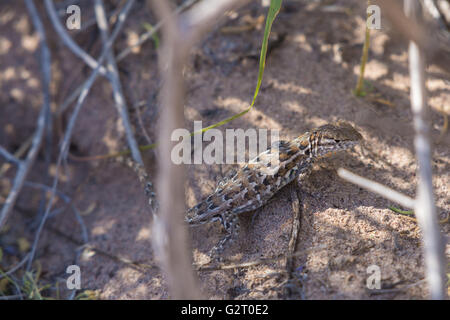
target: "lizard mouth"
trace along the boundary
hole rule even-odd
[[[341,151],[344,151],[353,147],[359,144],[359,141],[349,140],[336,140],[336,144],[333,147],[325,149],[323,154],[318,157],[325,158],[331,156]]]

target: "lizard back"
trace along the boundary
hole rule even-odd
[[[221,180],[214,192],[198,204],[187,211],[186,220],[191,226],[219,220],[223,223],[227,220],[225,214],[237,214],[257,209],[264,205],[281,189],[300,175],[306,175],[310,170],[314,161],[353,146],[363,138],[352,126],[344,122],[339,122],[335,124],[327,124],[304,134],[290,141],[278,141],[274,143],[265,151],[235,172]]]

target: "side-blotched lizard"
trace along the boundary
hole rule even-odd
[[[221,180],[214,192],[186,212],[186,221],[191,227],[219,220],[227,232],[226,236],[211,250],[211,256],[215,256],[223,250],[225,244],[236,237],[240,229],[238,215],[242,213],[252,211],[264,206],[278,191],[298,177],[300,183],[309,174],[315,161],[332,155],[339,151],[350,149],[362,140],[361,134],[348,123],[341,121],[336,123],[324,125],[305,133],[290,141],[278,141],[251,161],[232,174]],[[127,165],[133,168],[137,172],[141,182],[146,182],[146,192],[149,197],[149,203],[157,212],[157,202],[151,184],[143,167],[128,159]]]
[[[330,156],[339,151],[348,149],[358,144],[362,137],[360,133],[348,123],[340,121],[334,124],[327,124],[305,133],[290,141],[276,141],[270,148],[242,167],[235,173],[221,180],[214,192],[199,203],[187,211],[186,220],[190,226],[194,226],[219,220],[227,232],[226,236],[213,248],[211,255],[215,256],[223,250],[225,243],[230,242],[235,238],[240,229],[238,215],[241,213],[255,210],[265,205],[279,190],[298,177],[301,182],[310,171],[314,162],[319,159]]]

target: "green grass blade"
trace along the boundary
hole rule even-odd
[[[412,210],[407,211],[403,210],[400,209],[393,206],[389,206],[389,209],[397,213],[405,215],[414,215],[414,211]]]
[[[261,85],[264,72],[269,38],[271,29],[273,22],[280,11],[282,0],[271,0],[269,10],[267,15],[262,46],[260,55],[259,68],[257,83],[251,104],[248,108],[241,112],[223,120],[217,123],[197,131],[190,134],[192,136],[199,133],[205,132],[213,128],[218,127],[231,121],[242,116],[251,110],[254,106]]]
[[[279,12],[281,7],[282,0],[271,0],[270,7],[267,15],[265,28],[263,40],[260,57],[259,70],[257,84],[252,102],[250,108],[253,107],[256,100],[257,95],[258,95],[264,72],[267,52],[268,46],[268,40],[270,35],[272,24]]]
[[[252,101],[249,107],[243,111],[221,121],[200,130],[190,133],[190,136],[205,132],[209,130],[223,125],[231,121],[244,115],[248,112],[254,107],[259,91],[261,85],[264,72],[265,68],[266,57],[268,48],[268,41],[270,34],[272,25],[281,8],[282,0],[271,0],[270,6],[267,14],[265,27],[261,51],[260,55],[259,68],[257,82],[255,90]],[[102,159],[111,158],[119,156],[124,156],[130,154],[130,150],[126,150],[117,153],[100,156],[91,157],[97,159]],[[157,147],[158,143],[154,143],[149,145],[139,146],[140,151],[148,150]],[[144,24],[144,27],[149,28],[153,28],[148,24]],[[158,40],[154,39],[156,46],[159,42],[159,38]]]
[[[155,31],[152,35],[152,38],[156,49],[160,48],[159,47],[159,38],[156,32]],[[150,32],[154,30],[154,27],[150,24],[146,22],[144,22],[143,25],[147,32]]]

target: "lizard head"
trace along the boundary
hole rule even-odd
[[[361,134],[352,126],[350,124],[343,121],[339,121],[332,124],[326,124],[311,131],[309,140],[313,154],[319,157],[325,157],[330,156],[338,151],[349,149],[359,143],[363,138]]]

